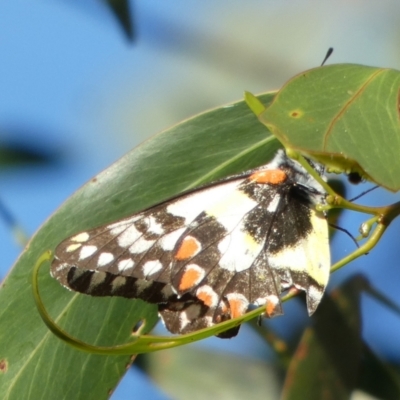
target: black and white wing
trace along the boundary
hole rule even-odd
[[[51,269],[52,276],[69,289],[95,296],[119,296],[142,299],[159,305],[159,312],[168,330],[174,333],[185,333],[197,330],[244,314],[250,304],[267,305],[267,314],[271,316],[282,313],[280,294],[291,287],[306,291],[309,314],[313,313],[321,298],[328,280],[330,264],[327,223],[323,215],[315,211],[315,204],[325,200],[325,192],[298,164],[279,152],[273,161],[265,166],[193,191],[155,206],[128,218],[72,236],[57,247]],[[225,337],[235,336],[237,329],[228,332]]]

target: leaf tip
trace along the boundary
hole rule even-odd
[[[262,104],[258,98],[251,93],[246,91],[245,90],[244,97],[245,101],[248,106],[251,110],[257,117],[266,110],[266,107]]]

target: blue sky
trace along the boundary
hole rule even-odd
[[[205,0],[201,2],[141,0],[135,2],[133,7],[137,36],[135,44],[128,42],[110,12],[100,1],[90,0],[71,1],[67,0],[37,1],[7,0],[0,3],[0,143],[19,143],[56,155],[52,165],[12,167],[0,171],[0,198],[31,236],[62,202],[89,179],[146,138],[197,113],[241,98],[244,89],[256,93],[278,88],[288,79],[299,72],[319,65],[329,46],[336,49],[329,63],[346,62],[388,67],[400,69],[399,36],[400,3],[393,1],[356,1],[340,0],[335,2],[307,1],[252,1]],[[362,270],[393,298],[397,297],[398,268],[389,264],[398,254],[396,244],[387,239],[369,256],[347,267],[332,278],[333,284],[354,272]],[[0,262],[0,278],[4,277],[21,251],[6,226],[0,221],[2,256]],[[383,353],[390,351],[386,344],[395,342],[395,336],[378,326],[376,320],[367,318],[364,325],[365,336]],[[123,399],[147,381],[139,372],[132,372],[113,396],[113,400]],[[391,318],[385,310],[366,299],[363,306],[369,313]],[[334,251],[352,247],[347,238],[335,238]],[[384,204],[391,200],[379,192],[368,197],[367,201]],[[228,344],[211,341],[208,345],[235,351],[240,341]],[[391,348],[397,361],[400,355],[400,343]],[[399,329],[399,320],[384,320],[391,324]],[[349,218],[344,225],[352,227],[356,222]],[[388,234],[397,232],[399,225],[395,223]],[[152,398],[168,398],[155,392]],[[379,280],[383,274],[387,279]]]

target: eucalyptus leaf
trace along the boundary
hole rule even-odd
[[[394,192],[400,189],[400,130],[399,111],[400,71],[389,69],[347,64],[339,64],[316,68],[299,74],[285,84],[275,97],[273,103],[262,112],[259,105],[253,105],[252,109],[256,111],[260,119],[283,144],[306,155],[311,155],[320,162],[339,172],[356,172],[368,179]]]
[[[44,325],[35,307],[32,295],[31,280],[32,268],[41,254],[48,249],[54,249],[59,242],[72,234],[125,217],[186,190],[225,176],[267,163],[280,145],[251,112],[243,101],[195,116],[151,138],[94,178],[72,196],[42,227],[33,238],[2,285],[0,292],[0,364],[7,367],[0,369],[0,391],[3,399],[31,399],[46,398],[69,399],[73,398],[98,399],[107,398],[123,375],[131,361],[130,356],[105,356],[89,354],[77,351],[55,337]],[[110,346],[127,342],[136,323],[145,319],[147,331],[156,323],[157,308],[138,300],[129,300],[122,298],[97,298],[69,292],[50,277],[44,268],[39,275],[40,293],[49,313],[61,328],[78,338],[94,345]],[[268,104],[274,95],[268,94],[260,97],[264,104]]]
[[[362,337],[361,332],[362,323],[360,303],[362,292],[371,292],[371,284],[361,275],[355,275],[342,284],[340,288],[334,290],[329,296],[325,296],[319,307],[314,319],[315,325],[306,330],[291,361],[287,374],[282,399],[287,400],[302,399],[306,392],[308,400],[335,399],[348,399],[355,390],[362,390],[373,397],[391,400],[398,399],[400,395],[400,381],[398,370],[388,362],[380,359],[369,347]]]

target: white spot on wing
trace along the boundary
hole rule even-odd
[[[155,242],[154,240],[150,241],[148,241],[144,239],[139,239],[131,246],[129,248],[130,253],[135,254],[139,254],[144,252],[151,248]]]
[[[185,197],[172,203],[167,206],[167,213],[185,218],[185,224],[189,224],[191,222],[202,212],[216,203],[226,198],[231,193],[236,190],[237,187],[240,182],[236,181],[232,181],[215,186],[201,191],[197,191],[192,194]]]
[[[228,250],[230,245],[230,235],[226,236],[218,243],[218,250],[219,250],[221,254],[225,254]]]
[[[125,224],[123,225],[119,225],[111,229],[110,230],[110,234],[113,236],[117,236],[127,228]]]
[[[281,199],[281,196],[278,194],[276,194],[272,200],[268,205],[267,210],[268,212],[273,213],[276,211],[278,206]]]
[[[160,235],[164,233],[164,230],[161,224],[156,221],[154,217],[150,215],[148,218],[148,231],[153,233],[156,234]]]
[[[119,260],[118,266],[118,270],[120,271],[124,271],[133,267],[134,266],[134,262],[133,260],[129,258],[130,259],[124,259],[120,261]]]
[[[217,201],[209,208],[205,210],[208,215],[216,217],[218,222],[224,226],[227,231],[230,231],[234,229],[246,214],[257,206],[257,202],[252,199],[240,190],[235,190],[225,197],[221,201]]]
[[[263,248],[264,242],[257,242],[247,233],[241,230],[241,225],[239,225],[227,236],[218,244],[218,248],[222,255],[219,264],[220,267],[233,272],[239,272],[247,269],[251,267],[255,259]]]
[[[147,261],[143,266],[143,272],[146,277],[155,273],[161,270],[163,267],[162,263],[158,260],[150,260],[152,261]]]
[[[230,293],[226,295],[226,297],[228,300],[229,301],[234,300],[239,301],[245,304],[248,304],[248,300],[247,299],[243,294],[239,293]]]
[[[108,224],[108,229],[112,230],[112,229],[121,227],[124,229],[128,226],[132,224],[140,218],[140,216],[139,215],[135,215],[135,216],[118,221],[109,225]]]
[[[70,244],[66,249],[65,251],[68,252],[72,252],[76,250],[82,246],[82,244],[78,243],[73,243],[75,244]]]
[[[313,314],[321,300],[324,292],[324,290],[320,290],[322,289],[313,285],[311,285],[306,289],[307,295],[307,304],[308,312],[310,316]]]
[[[190,320],[189,320],[186,312],[181,312],[179,315],[180,329],[183,330],[190,322]]]
[[[174,248],[178,240],[183,233],[186,229],[187,228],[183,227],[168,234],[164,236],[159,240],[159,244],[162,249],[166,251],[172,251]]]
[[[273,303],[271,304],[275,305],[279,304],[279,299],[277,296],[273,295],[269,295],[269,296],[258,298],[254,301],[254,305],[259,306],[260,306],[264,305],[268,303]]]
[[[99,255],[98,263],[98,267],[102,267],[108,264],[114,260],[114,256],[113,254],[108,252],[104,252]]]
[[[81,232],[70,239],[72,241],[78,242],[81,243],[86,242],[89,238],[90,237],[89,233],[85,232]]]
[[[79,257],[79,260],[82,260],[94,254],[97,250],[97,246],[91,245],[87,245],[89,246],[83,246],[81,249]]]
[[[56,268],[55,268],[54,272],[56,272],[56,273],[60,271],[69,267],[69,264],[67,263],[62,263]],[[53,275],[52,270],[51,272],[50,272],[53,277]]]
[[[329,246],[328,227],[326,219],[317,215],[315,211],[311,210],[311,220],[313,228],[312,232],[307,237],[303,238],[294,246],[290,247],[286,247],[276,254],[268,254],[268,261],[271,267],[276,268],[290,268],[290,270],[299,272],[304,271],[317,282],[322,285],[326,285],[329,276],[330,264],[330,255]]]
[[[201,306],[197,304],[193,304],[188,307],[187,307],[185,311],[180,313],[179,315],[180,325],[181,330],[182,330],[192,321],[198,318],[200,314],[201,310]]]
[[[119,221],[118,221],[108,225],[107,227],[112,235],[116,236],[118,235],[126,229],[136,221],[142,217],[140,215],[136,215]]]
[[[126,248],[132,245],[132,243],[136,242],[142,235],[136,228],[133,224],[128,227],[124,227],[125,230],[118,236],[117,241],[119,246],[123,248]]]

